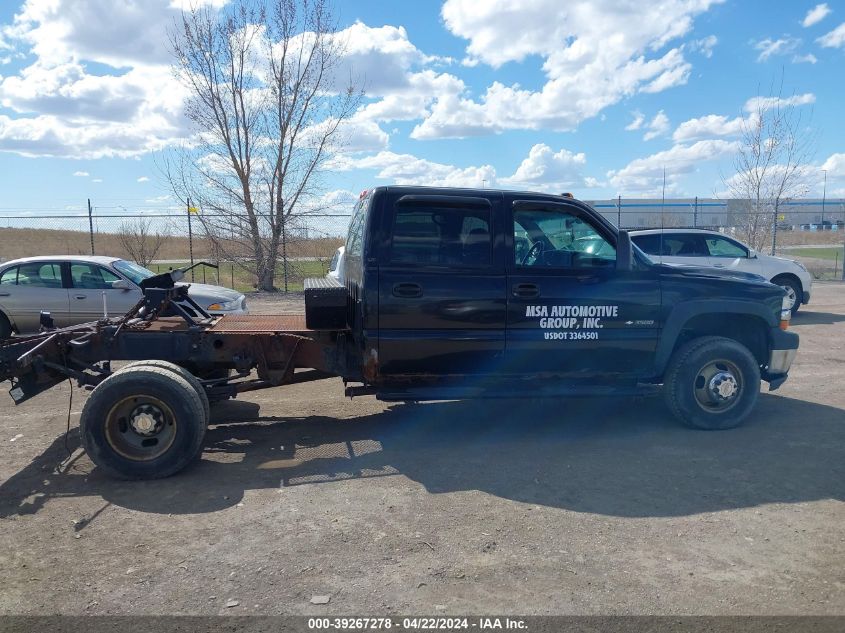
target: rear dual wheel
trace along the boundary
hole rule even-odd
[[[84,448],[95,464],[111,476],[123,479],[153,479],[167,477],[181,470],[200,455],[208,422],[207,403],[189,379],[171,367],[151,365],[145,361],[124,368],[108,377],[95,388],[86,402],[81,415],[80,428]]]

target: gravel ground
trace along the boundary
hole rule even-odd
[[[156,482],[122,483],[104,478],[81,451],[75,429],[85,392],[74,390],[67,460],[65,429],[69,391],[66,384],[16,408],[8,398],[0,400],[0,517],[2,522],[0,612],[20,614],[401,614],[405,613],[638,614],[844,614],[845,600],[845,285],[817,284],[812,303],[794,321],[803,341],[790,379],[778,392],[762,395],[753,416],[738,430],[710,433],[679,428],[656,399],[576,399],[561,401],[446,402],[415,405],[386,405],[371,398],[343,399],[341,381],[330,379],[254,393],[216,407],[201,463],[174,477]],[[297,311],[302,298],[251,299],[253,313]],[[331,596],[327,605],[310,604],[314,595]]]

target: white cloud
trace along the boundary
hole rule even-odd
[[[357,169],[371,169],[377,171],[377,178],[388,181],[392,184],[424,185],[458,187],[479,187],[486,182],[487,186],[492,186],[496,180],[496,170],[490,165],[463,168],[431,161],[408,154],[398,154],[388,151],[383,151],[373,155],[360,157],[347,155],[337,155],[327,163],[326,168],[341,171],[349,171]]]
[[[586,164],[586,157],[584,153],[574,153],[564,149],[554,152],[548,145],[540,143],[535,145],[530,149],[529,154],[521,163],[512,176],[500,179],[500,184],[547,190],[553,190],[558,191],[569,188],[578,188],[587,186],[587,181],[581,172]]]
[[[33,53],[45,64],[60,64],[70,59],[95,60],[118,68],[138,64],[165,64],[169,62],[168,44],[165,34],[179,14],[178,10],[170,6],[169,0],[147,0],[143,2],[114,2],[110,0],[26,0],[6,33],[7,37],[19,39],[31,44]]]
[[[500,132],[507,129],[537,129],[570,130],[626,96],[641,92],[659,92],[687,82],[691,68],[680,47],[662,50],[670,41],[680,38],[690,31],[694,17],[707,9],[718,0],[663,1],[634,4],[617,0],[574,0],[564,3],[554,0],[535,0],[530,4],[516,5],[506,0],[491,0],[482,4],[471,0],[446,0],[441,11],[444,23],[454,35],[468,39],[467,59],[497,68],[509,62],[521,62],[537,55],[542,60],[547,82],[538,91],[495,82],[476,100],[462,93],[437,102],[430,114],[412,133],[415,138],[462,137]]]
[[[828,178],[845,178],[845,153],[836,153],[828,157],[819,170],[826,170],[828,173]]]
[[[816,40],[821,46],[831,48],[840,48],[845,47],[845,21],[837,27],[835,29],[820,37]]]
[[[776,107],[785,107],[807,105],[815,103],[816,98],[813,93],[805,93],[800,95],[795,95],[786,98],[778,97],[763,97],[759,96],[749,99],[744,106],[745,112],[754,113],[760,109],[765,110]]]
[[[182,115],[182,90],[169,71],[165,30],[177,12],[169,8],[166,0],[153,0],[143,3],[113,3],[106,0],[26,0],[11,24],[2,30],[5,36],[34,59],[14,75],[0,78],[0,103],[10,114],[0,115],[0,150],[31,156],[52,156],[86,158],[135,156],[164,147],[184,137],[187,130]]]
[[[150,178],[146,176],[142,176],[137,179],[137,182],[140,183],[148,182],[150,179]]]
[[[95,178],[90,181],[93,183],[102,183],[103,181],[103,179],[99,178]]]
[[[89,172],[83,171],[77,171],[73,173],[74,178],[75,177],[87,177],[90,175]]]
[[[741,133],[744,121],[742,117],[730,119],[726,116],[713,114],[691,119],[680,124],[673,133],[672,139],[677,143],[707,138],[727,136],[735,136]]]
[[[634,117],[631,123],[626,126],[625,129],[627,131],[635,131],[640,129],[645,121],[645,115],[638,111],[632,113]]]
[[[689,50],[696,52],[700,52],[705,58],[711,58],[713,54],[713,51],[718,42],[718,38],[714,35],[711,35],[704,38],[690,42],[689,46]]]
[[[754,49],[760,51],[756,61],[763,62],[776,55],[784,55],[792,53],[800,46],[802,40],[789,37],[786,37],[775,40],[768,38],[759,41],[754,44]]]
[[[643,141],[648,141],[663,135],[670,129],[670,122],[663,110],[660,110],[651,121],[647,125],[648,130],[643,137]]]
[[[827,4],[824,3],[816,5],[813,9],[809,10],[802,22],[803,27],[809,27],[823,20],[831,11]]]
[[[680,179],[683,175],[695,172],[698,166],[705,161],[716,160],[735,152],[739,146],[738,141],[714,140],[702,140],[689,145],[678,144],[667,150],[634,160],[620,170],[609,171],[607,176],[611,185],[621,194],[658,195],[662,188],[664,169],[667,183],[667,193],[680,194]]]
[[[792,59],[792,63],[807,63],[814,64],[818,61],[816,57],[811,53],[803,55],[795,55]]]

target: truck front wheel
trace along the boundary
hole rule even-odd
[[[760,370],[756,360],[749,350],[737,341],[722,337],[708,336],[692,340],[678,349],[671,358],[664,379],[664,398],[670,410],[684,424],[693,428],[708,430],[717,430],[735,428],[746,418],[755,405],[760,390]]]
[[[196,390],[186,379],[166,368],[140,365],[128,368],[113,374],[97,386],[86,401],[80,420],[80,430],[84,447],[92,461],[110,476],[125,479],[151,479],[167,477],[181,470],[199,455],[206,430],[207,420],[202,402]]]

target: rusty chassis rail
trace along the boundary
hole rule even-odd
[[[9,380],[12,386],[9,392],[17,405],[69,378],[77,381],[80,386],[95,386],[112,373],[111,362],[154,359],[170,361],[188,368],[200,378],[211,400],[234,397],[241,392],[276,386],[294,381],[294,371],[299,368],[313,368],[315,377],[344,374],[345,362],[344,351],[348,332],[341,330],[310,330],[300,315],[261,316],[239,315],[212,317],[188,297],[186,285],[168,288],[145,288],[145,298],[124,316],[9,339],[0,343],[0,380]],[[251,377],[254,369],[258,377]]]

